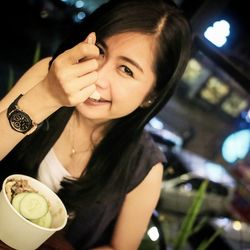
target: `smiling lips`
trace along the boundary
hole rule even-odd
[[[111,102],[101,97],[100,93],[98,91],[94,91],[96,92],[92,93],[92,95],[87,99],[87,103],[90,104],[96,104],[105,103],[109,103]]]
[[[94,98],[88,97],[90,98],[86,99],[92,102],[99,103],[109,103],[111,102],[105,99],[101,98],[98,100]]]

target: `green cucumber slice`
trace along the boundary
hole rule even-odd
[[[19,208],[21,200],[29,193],[27,192],[23,192],[21,193],[20,193],[14,196],[14,197],[11,203],[12,203],[12,205],[17,211],[18,212],[20,213],[20,209]]]
[[[25,195],[21,201],[19,206],[20,214],[25,217],[25,218],[30,220],[37,219],[42,217],[47,213],[49,208],[46,200],[43,196],[38,193],[31,192],[26,195]]]
[[[31,222],[32,222],[38,225],[43,227],[50,228],[52,223],[52,216],[49,210],[43,217],[36,219],[31,220]]]

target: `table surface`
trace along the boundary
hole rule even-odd
[[[64,238],[63,233],[59,231],[54,234],[44,243],[36,250],[74,250],[73,246]],[[12,250],[14,249],[10,247],[5,244],[1,241],[0,242],[0,250]]]

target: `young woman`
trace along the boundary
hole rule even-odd
[[[73,32],[52,58],[45,58],[29,69],[0,102],[0,132],[1,136],[0,157],[1,182],[8,175],[16,172],[33,176],[46,184],[60,196],[68,210],[69,220],[65,230],[65,237],[77,249],[101,249],[134,250],[139,246],[159,197],[160,192],[164,157],[144,129],[145,124],[166,104],[183,72],[189,57],[191,38],[189,25],[186,19],[173,3],[163,0],[110,0],[85,19]]]

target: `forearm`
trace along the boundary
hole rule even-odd
[[[15,132],[10,126],[8,121],[7,116],[6,110],[4,110],[4,111],[0,113],[0,132],[1,136],[0,149],[0,160],[2,160],[3,159],[5,155],[7,155],[16,144],[24,138],[24,135],[20,133]]]
[[[88,43],[87,40],[78,44],[72,48],[59,55],[53,62],[48,72],[49,63],[51,58],[47,58],[39,62],[29,69],[0,103],[0,131],[1,135],[0,156],[0,160],[4,158],[18,142],[19,142],[26,136],[13,130],[9,126],[6,111],[11,102],[20,94],[24,94],[19,101],[18,105],[24,112],[28,114],[33,121],[38,124],[40,123],[62,106],[73,107],[80,103],[84,102],[96,89],[96,82],[98,77],[97,70],[99,66],[96,59],[99,55],[99,50],[95,45],[95,36],[92,43]],[[77,64],[82,58],[89,58]]]
[[[19,107],[30,116],[33,121],[38,124],[40,123],[59,108],[58,106],[54,105],[52,97],[49,97],[49,94],[46,94],[43,84],[38,84],[33,88],[25,94],[23,96],[19,101],[18,104]],[[26,135],[22,133],[18,132],[11,128],[7,116],[7,106],[0,114],[0,132],[1,136],[0,153],[0,161],[21,141]]]
[[[101,247],[100,247],[92,249],[90,250],[115,250],[115,249],[109,246],[103,246]]]

